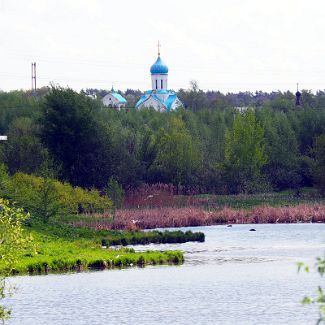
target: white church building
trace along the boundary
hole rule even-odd
[[[112,86],[111,92],[106,95],[102,100],[104,106],[115,108],[119,109],[124,108],[127,102],[125,98],[117,92],[115,91],[113,87]]]
[[[156,111],[167,112],[183,106],[182,102],[178,98],[176,93],[172,90],[168,90],[168,67],[162,60],[160,56],[160,45],[158,42],[158,57],[155,63],[150,67],[151,77],[152,89],[145,92],[140,98],[135,107],[137,109],[153,107]]]

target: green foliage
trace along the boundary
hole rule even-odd
[[[183,254],[179,251],[151,252],[152,251],[136,253],[133,249],[126,248],[114,249],[100,248],[101,244],[96,237],[86,239],[85,237],[75,237],[70,235],[65,238],[55,235],[53,231],[59,231],[58,234],[63,235],[62,231],[64,227],[61,229],[42,224],[39,228],[32,227],[32,232],[36,249],[23,251],[16,256],[16,263],[14,267],[11,271],[15,274],[59,272],[78,271],[89,269],[99,269],[119,267],[138,266],[173,263],[171,264],[179,264],[183,262]],[[0,264],[0,275],[6,270]]]
[[[0,197],[7,198],[5,192],[6,192],[9,180],[9,176],[8,174],[7,167],[3,164],[0,163]]]
[[[207,200],[206,207],[209,208],[209,205],[217,204],[218,208],[228,207],[238,209],[244,209],[249,210],[255,207],[262,206],[278,207],[282,207],[295,206],[301,204],[306,204],[310,203],[321,204],[325,203],[325,200],[317,194],[317,191],[309,188],[302,188],[298,196],[295,190],[288,190],[280,192],[263,193],[253,194],[222,195],[218,195],[208,196],[206,195],[198,197],[203,197]]]
[[[325,295],[323,290],[321,286],[318,286],[317,290],[316,291],[316,295],[313,297],[307,296],[303,298],[302,303],[307,305],[311,305],[312,304],[317,306],[319,311],[319,317],[316,324],[318,324],[325,323]],[[321,277],[323,277],[325,272],[325,258],[317,257],[316,259],[315,268],[318,273]],[[298,269],[298,273],[302,268],[305,272],[309,273],[310,269],[309,266],[308,266],[301,262],[297,262]]]
[[[110,200],[100,195],[99,191],[93,189],[89,190],[83,189],[79,187],[73,187],[67,183],[62,183],[49,177],[47,174],[42,177],[20,173],[17,173],[11,177],[7,176],[6,185],[2,190],[1,195],[6,197],[15,202],[20,206],[28,210],[32,216],[47,222],[49,218],[59,214],[67,213],[90,212],[101,212],[107,209],[111,208],[112,204]]]
[[[273,101],[272,100],[271,106],[273,109],[281,111],[288,111],[293,109],[294,107],[294,96],[293,96],[290,98],[286,98],[282,96],[277,98]]]
[[[180,89],[179,93],[178,95],[185,106],[186,108],[191,110],[195,112],[203,108],[207,108],[208,106],[208,101],[204,93],[199,87],[197,81],[191,79],[190,84],[190,89],[188,90]]]
[[[156,144],[157,148],[157,155],[151,167],[151,171],[153,179],[159,179],[164,182],[170,181],[174,184],[186,184],[191,183],[191,179],[198,168],[199,160],[198,154],[194,147],[191,135],[187,130],[184,123],[180,118],[172,117],[169,121],[167,128],[161,129],[158,135]]]
[[[0,144],[0,161],[6,164],[10,175],[19,172],[39,175],[42,163],[48,158],[54,161],[58,180],[77,186],[105,190],[109,179],[113,178],[125,189],[147,183],[174,183],[195,192],[204,193],[211,192],[222,194],[263,191],[269,189],[268,183],[276,190],[293,189],[299,190],[300,186],[313,186],[317,178],[314,174],[315,155],[312,150],[316,138],[325,133],[325,93],[321,91],[313,94],[309,91],[302,91],[303,106],[294,107],[295,97],[291,92],[254,93],[246,92],[223,94],[219,92],[200,90],[196,82],[192,82],[190,90],[180,90],[178,94],[187,108],[163,114],[152,109],[119,111],[101,107],[100,101],[93,100],[68,88],[56,87],[42,90],[36,100],[29,92],[0,92],[0,132],[8,135],[8,141]],[[255,113],[240,114],[234,107],[254,106]],[[128,90],[127,94],[135,102],[140,92]],[[257,136],[256,141],[245,141],[253,138]],[[106,90],[97,91],[102,96]],[[255,130],[252,125],[258,126]]]
[[[133,250],[124,248],[115,250],[109,249],[103,249],[96,245],[95,247],[92,241],[80,239],[76,241],[70,241],[54,239],[50,237],[40,236],[35,233],[35,242],[37,249],[37,254],[29,253],[20,256],[17,264],[14,270],[14,274],[28,274],[55,272],[59,272],[78,271],[90,269],[100,269],[120,267],[138,266],[173,263],[178,265],[184,261],[183,254],[179,251],[174,251],[154,252],[150,251],[137,253]],[[0,268],[0,273],[3,271]]]
[[[196,232],[194,233],[190,231],[182,232],[184,231],[163,231],[165,232],[157,231],[152,231],[144,232],[140,231],[134,232],[116,232],[113,236],[108,234],[104,239],[105,243],[113,246],[116,245],[120,245],[124,246],[131,245],[146,245],[152,243],[156,244],[179,243],[192,242],[190,241],[204,242],[205,238],[204,233],[200,232]]]
[[[26,117],[34,119],[37,119],[38,115],[40,111],[39,106],[42,101],[36,99],[32,96],[30,92],[18,91],[14,91],[6,92],[0,91],[0,134],[7,134],[8,128],[12,123],[14,119],[21,117]]]
[[[24,253],[26,249],[29,245],[32,239],[32,237],[26,234],[21,224],[30,216],[24,213],[22,209],[18,209],[10,205],[8,201],[0,199],[0,267],[2,276],[0,279],[0,301],[5,298],[8,293],[8,288],[6,284],[6,277],[11,274],[12,270],[17,266],[19,260],[19,256]],[[10,317],[10,310],[6,309],[4,306],[0,305],[0,320],[4,321],[6,319]]]
[[[275,190],[282,190],[289,187],[292,188],[298,188],[301,182],[301,176],[299,176],[299,150],[296,135],[286,114],[282,112],[275,115],[268,110],[265,110],[259,114],[263,126],[265,131],[265,149],[266,153],[269,158],[264,168],[264,171],[270,179]]]
[[[316,162],[314,173],[315,182],[320,192],[324,195],[325,193],[325,134],[321,135],[315,139],[314,151]]]
[[[40,185],[38,191],[35,191],[35,197],[33,203],[32,201],[33,206],[32,210],[35,216],[44,222],[47,223],[50,218],[58,214],[60,210],[59,194],[56,190],[55,185],[55,181],[50,177],[54,175],[53,174],[50,169],[49,162],[50,161],[46,160],[41,167],[41,174],[42,176]]]
[[[124,191],[122,187],[114,178],[110,178],[106,188],[106,192],[108,197],[112,200],[114,209],[115,208],[121,208],[123,203],[124,195]]]
[[[7,134],[8,140],[3,145],[1,156],[3,161],[7,166],[10,173],[11,174],[18,172],[33,173],[37,172],[46,156],[46,150],[42,144],[38,135],[39,131],[39,126],[29,117],[19,117],[14,119],[10,126]]]
[[[224,167],[227,179],[234,185],[233,192],[253,192],[257,190],[261,190],[260,185],[262,180],[261,175],[262,167],[264,167],[267,162],[267,157],[265,149],[265,145],[264,130],[260,123],[256,120],[256,116],[253,110],[249,109],[244,114],[236,114],[231,131],[226,130],[225,157]]]
[[[152,243],[160,244],[163,243],[183,243],[193,241],[204,242],[205,236],[203,232],[181,231],[143,231],[139,230],[133,231],[105,230],[96,230],[91,228],[86,225],[82,228],[73,227],[64,223],[66,222],[71,223],[79,217],[69,216],[67,219],[49,223],[47,224],[33,222],[32,228],[45,235],[53,236],[67,240],[76,240],[82,238],[92,240],[99,244],[101,243],[105,246],[111,246],[120,245],[124,246],[129,245],[144,245]]]
[[[67,180],[72,184],[86,187],[90,187],[94,185],[94,179],[97,173],[100,174],[100,162],[97,158],[98,150],[100,149],[99,142],[100,137],[98,130],[98,126],[94,118],[93,112],[96,108],[95,102],[84,95],[76,93],[71,89],[67,89],[52,86],[51,90],[45,97],[45,101],[41,123],[42,123],[42,130],[41,135],[43,141],[56,162],[62,165],[63,178]]]

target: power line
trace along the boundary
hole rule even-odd
[[[66,59],[68,58],[63,59],[44,57],[40,56],[42,57],[38,57],[38,61],[41,61],[51,63],[55,62],[58,63],[66,63],[70,65],[72,64],[93,66],[104,67],[116,69],[121,68],[131,67],[134,69],[144,69],[144,67],[149,67],[150,65],[145,65],[134,62],[124,62],[109,64],[106,61],[90,59]],[[231,74],[230,69],[234,69],[233,65],[227,70],[220,70],[220,66],[216,65],[215,61],[212,62],[206,62],[206,65],[197,65],[190,63],[187,65],[182,64],[178,64],[172,68],[174,72],[175,71],[216,71],[220,74]],[[285,70],[281,69],[277,70],[270,68],[267,69],[263,68],[255,68],[255,71],[242,70],[235,68],[236,75],[252,75],[254,72],[254,75],[260,74],[263,75],[266,73],[276,74],[279,73],[291,74],[300,73],[307,73],[309,72],[299,69],[287,69]],[[30,59],[33,55],[19,55],[15,57],[23,59]],[[314,67],[317,68],[317,74],[320,75],[325,74],[325,71],[319,71],[319,67]],[[11,55],[10,59],[14,58]]]

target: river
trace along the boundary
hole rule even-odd
[[[303,261],[313,264],[315,256],[323,256],[325,247],[325,224],[277,224],[275,225],[234,225],[233,227],[219,226],[187,228],[196,231],[203,231],[207,237],[205,243],[190,243],[171,245],[159,245],[135,246],[136,250],[153,249],[180,249],[184,251],[186,262],[180,266],[159,266],[70,274],[39,276],[24,276],[11,278],[10,282],[18,287],[14,295],[7,303],[12,309],[13,315],[8,324],[26,325],[31,324],[69,325],[126,324],[256,324],[290,324],[299,325],[316,323],[318,314],[315,308],[299,303],[304,296],[313,294],[318,286],[324,282],[320,276],[312,272],[308,274],[297,272],[296,262]],[[255,232],[248,231],[255,227]]]

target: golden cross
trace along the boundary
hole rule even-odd
[[[160,49],[161,45],[158,39],[158,56],[160,56]]]

